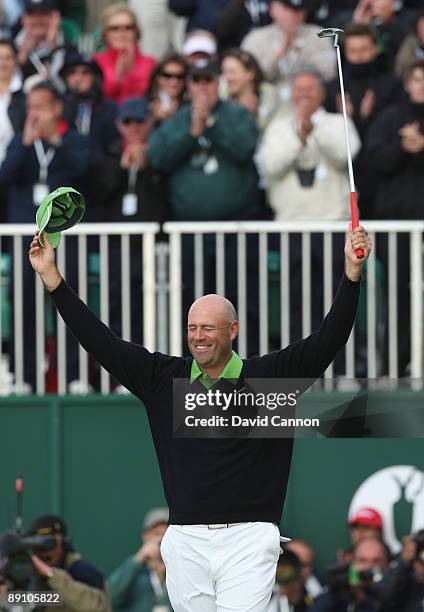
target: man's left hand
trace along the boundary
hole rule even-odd
[[[350,280],[356,282],[360,280],[361,276],[361,269],[363,264],[369,257],[372,248],[372,244],[367,235],[363,227],[359,226],[353,230],[351,224],[349,224],[348,234],[345,246],[346,270],[346,274]],[[357,249],[362,249],[364,253],[363,258],[359,259],[356,254]]]
[[[39,556],[33,555],[31,557],[34,569],[36,574],[41,577],[46,578],[47,578],[51,577],[52,573],[52,568],[38,557]]]

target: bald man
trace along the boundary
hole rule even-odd
[[[234,394],[245,388],[244,380],[259,378],[319,378],[348,339],[354,320],[358,303],[361,268],[370,254],[371,246],[363,227],[348,232],[345,250],[345,273],[330,311],[318,330],[306,338],[273,353],[243,360],[231,349],[239,327],[233,305],[224,298],[216,295],[203,296],[193,304],[188,315],[187,341],[192,357],[185,358],[153,353],[140,346],[121,340],[90,311],[65,282],[56,267],[54,252],[45,238],[46,248],[41,247],[36,233],[31,244],[29,256],[32,267],[39,275],[63,319],[79,342],[105,369],[145,404],[161,473],[166,498],[170,511],[169,526],[161,543],[161,551],[166,567],[168,593],[175,612],[264,612],[271,596],[280,549],[279,527],[289,475],[293,444],[293,439],[235,437],[181,438],[173,435],[173,382],[183,379],[196,397],[208,397],[209,392]],[[360,261],[354,253],[360,247],[366,256]]]

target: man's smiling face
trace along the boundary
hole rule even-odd
[[[231,358],[232,342],[238,334],[238,324],[234,308],[228,300],[217,295],[209,295],[201,298],[194,303],[190,309],[188,317],[188,326],[187,339],[190,352],[200,367],[212,378],[217,378]]]

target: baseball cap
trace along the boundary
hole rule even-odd
[[[376,510],[372,508],[365,507],[358,510],[349,520],[349,526],[354,526],[361,525],[372,528],[382,529],[383,525],[383,521],[380,513]]]
[[[57,9],[57,4],[55,0],[25,0],[24,8],[25,12],[49,12],[53,11]]]
[[[56,248],[60,242],[61,236],[61,232],[77,224],[81,219],[85,211],[85,200],[81,193],[71,187],[60,187],[46,196],[42,201],[36,213],[36,223],[40,231],[39,236],[39,243],[44,247],[42,232],[46,232],[52,248]]]
[[[289,550],[284,550],[284,554],[279,560],[277,565],[276,574],[276,582],[282,585],[286,585],[296,581],[300,578],[301,570],[302,565],[297,555],[293,552]]]
[[[311,1],[309,0],[276,0],[295,10],[297,10],[308,11],[311,7]]]
[[[151,528],[159,524],[164,523],[168,524],[169,520],[169,510],[163,506],[158,508],[154,508],[149,511],[145,516],[143,523],[143,531]]]
[[[62,78],[65,78],[67,74],[70,69],[76,66],[86,66],[90,68],[93,73],[102,78],[103,74],[97,63],[89,56],[81,53],[76,49],[72,49],[66,54],[64,64],[59,73]]]
[[[119,120],[124,121],[130,119],[142,121],[145,121],[149,115],[149,103],[146,97],[131,97],[127,99],[119,106],[117,115]]]
[[[204,32],[200,30],[200,31],[190,33],[184,42],[182,50],[183,55],[188,56],[198,53],[203,53],[211,56],[217,54],[217,43],[214,36],[208,32]]]
[[[192,77],[196,75],[203,75],[218,76],[220,73],[220,66],[218,62],[212,61],[208,59],[199,59],[192,65],[190,67],[188,75]]]
[[[63,520],[60,516],[54,515],[42,515],[35,519],[28,530],[28,535],[50,535],[56,533],[60,533],[67,536],[67,528]]]

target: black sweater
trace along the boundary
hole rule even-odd
[[[251,521],[280,522],[289,475],[293,444],[292,439],[196,439],[174,438],[172,412],[173,378],[190,378],[192,358],[173,357],[159,353],[151,353],[142,347],[119,339],[93,314],[63,281],[51,295],[62,317],[82,346],[97,359],[99,363],[143,402],[146,408],[160,468],[166,499],[170,509],[170,524],[200,524]],[[307,338],[296,342],[279,351],[245,360],[240,378],[319,378],[348,339],[354,320],[358,304],[360,284],[352,282],[344,275],[330,312],[319,329]]]

